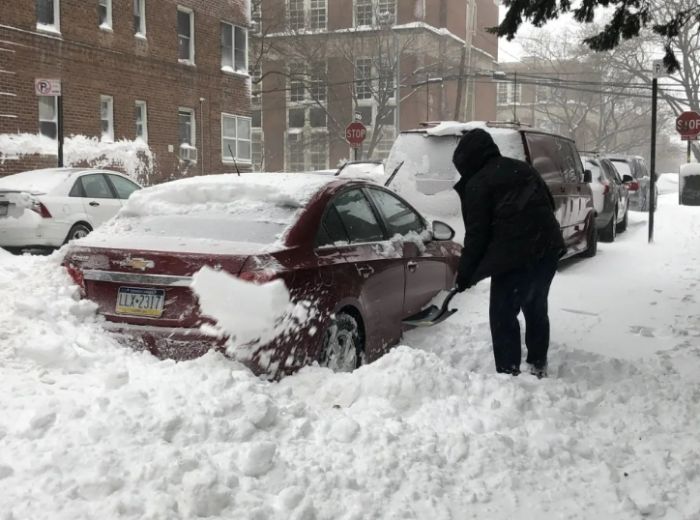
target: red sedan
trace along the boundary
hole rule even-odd
[[[439,291],[453,287],[461,247],[452,241],[455,232],[443,222],[430,225],[412,206],[392,192],[374,183],[310,174],[247,174],[206,176],[175,181],[136,192],[119,215],[100,230],[70,246],[63,263],[86,297],[96,303],[109,328],[129,339],[130,345],[147,349],[157,356],[189,360],[223,343],[205,333],[201,326],[211,322],[201,313],[191,286],[192,276],[204,266],[219,269],[245,280],[263,282],[278,278],[284,281],[294,301],[312,301],[316,312],[300,333],[257,346],[249,364],[254,371],[277,377],[315,361],[334,369],[347,371],[378,358],[402,337],[402,320],[423,308]],[[233,306],[230,312],[246,312]]]

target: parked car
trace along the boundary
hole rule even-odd
[[[591,186],[596,214],[596,223],[601,241],[611,242],[615,240],[617,234],[626,231],[628,220],[628,188],[610,160],[594,156],[582,156],[584,167],[592,172],[592,181]],[[628,176],[626,180],[631,183],[632,178]]]
[[[590,181],[590,172],[585,172],[574,141],[564,137],[511,123],[483,122],[444,122],[428,124],[423,128],[401,132],[394,144],[387,160],[386,171],[392,171],[403,162],[397,176],[414,178],[416,188],[424,193],[432,195],[451,188],[459,176],[452,163],[452,155],[462,133],[470,129],[481,128],[490,133],[503,155],[528,162],[540,173],[548,186],[555,201],[556,213],[568,249],[566,257],[580,254],[590,257],[596,255],[598,237]]]
[[[610,155],[606,157],[611,160],[621,177],[630,176],[633,180],[627,183],[629,192],[630,202],[630,208],[634,210],[643,211],[648,211],[649,207],[649,200],[650,184],[651,180],[649,171],[643,158],[638,156],[620,155]],[[658,187],[655,187],[654,198],[655,208],[658,207]]]
[[[0,247],[13,251],[35,248],[57,248],[71,240],[83,237],[116,214],[126,199],[141,186],[126,176],[113,171],[79,168],[52,168],[28,171],[0,178]]]
[[[310,174],[258,174],[218,175],[179,180],[145,189],[128,201],[125,210],[102,229],[81,240],[72,243],[65,256],[65,267],[87,297],[96,303],[109,328],[157,356],[188,360],[220,345],[198,329],[207,322],[190,287],[191,277],[204,266],[216,267],[242,279],[260,282],[282,278],[294,300],[313,301],[317,318],[304,325],[305,334],[259,346],[248,364],[257,373],[266,373],[272,365],[280,367],[268,375],[279,376],[314,361],[338,370],[352,370],[363,361],[373,362],[402,337],[402,320],[420,311],[438,292],[453,287],[461,247],[451,240],[455,233],[447,224],[426,221],[411,205],[394,193],[373,182]],[[140,307],[126,302],[134,292],[148,296]],[[231,312],[245,312],[240,307]]]

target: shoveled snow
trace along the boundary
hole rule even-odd
[[[50,193],[68,179],[69,176],[80,170],[66,169],[41,169],[22,172],[17,174],[6,176],[0,178],[0,191],[19,191],[26,192],[30,194],[46,194]]]
[[[257,379],[239,364],[213,353],[192,362],[174,363],[122,348],[104,331],[91,303],[79,300],[56,255],[49,257],[17,257],[0,254],[0,445],[0,518],[216,519],[490,519],[694,519],[700,517],[700,383],[700,326],[698,303],[700,209],[677,206],[674,195],[660,197],[655,245],[647,245],[643,216],[631,212],[630,227],[614,244],[602,244],[596,259],[565,263],[555,280],[550,305],[553,324],[550,379],[498,375],[494,373],[487,318],[488,283],[454,299],[460,312],[436,328],[407,333],[402,346],[351,374],[336,374],[312,366],[275,384]]]
[[[241,244],[256,244],[244,247],[246,251],[260,252],[284,247],[285,233],[297,214],[322,187],[333,181],[332,177],[316,175],[269,173],[246,173],[241,175],[229,174],[187,178],[158,185],[134,192],[116,217],[80,241],[80,245],[95,247],[129,247],[152,250],[224,253],[242,253]]]

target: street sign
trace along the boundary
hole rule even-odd
[[[686,111],[679,115],[676,121],[676,129],[680,134],[682,140],[698,140],[698,136],[700,135],[700,114],[694,111]]]
[[[354,148],[359,148],[366,137],[366,128],[360,121],[355,121],[347,125],[345,132],[345,137],[350,146]]]
[[[667,70],[664,64],[663,59],[653,60],[653,77],[656,78],[664,77],[668,76]]]
[[[41,96],[61,96],[61,80],[57,79],[35,79],[35,91],[36,95]]]

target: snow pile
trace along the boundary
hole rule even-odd
[[[45,194],[49,193],[58,187],[68,179],[74,172],[70,170],[41,169],[23,172],[16,174],[7,176],[0,178],[0,190],[16,191],[20,191],[32,194]]]
[[[74,135],[65,139],[64,144],[64,161],[66,166],[77,165],[98,168],[120,167],[127,174],[141,184],[148,184],[155,165],[155,159],[147,144],[140,140],[131,141],[125,139],[112,142],[104,142],[97,138],[80,135]],[[57,155],[57,141],[40,134],[16,133],[0,134],[0,165],[7,160],[20,158],[27,155]]]
[[[166,251],[182,251],[245,254],[254,254],[284,247],[285,233],[297,214],[321,188],[334,179],[322,176],[298,174],[258,173],[247,173],[239,176],[232,174],[187,178],[162,184],[134,192],[117,216],[81,241],[81,245],[97,247],[130,247]]]
[[[700,323],[694,286],[700,275],[697,250],[700,214],[695,208],[678,207],[673,197],[660,197],[656,246],[648,246],[641,216],[631,216],[629,229],[595,259],[564,265],[554,283],[551,304],[552,321],[551,378],[540,381],[526,374],[516,378],[494,374],[488,323],[488,283],[457,297],[454,304],[462,311],[436,328],[407,333],[404,345],[351,374],[336,374],[315,366],[275,383],[258,380],[239,364],[213,352],[193,362],[175,363],[117,347],[109,335],[101,331],[90,304],[78,302],[58,259],[0,256],[0,441],[0,509],[4,518],[74,518],[151,519],[229,518],[283,520],[435,519],[482,518],[492,520],[559,519],[694,519],[700,517],[700,455],[697,438],[700,427]]]

